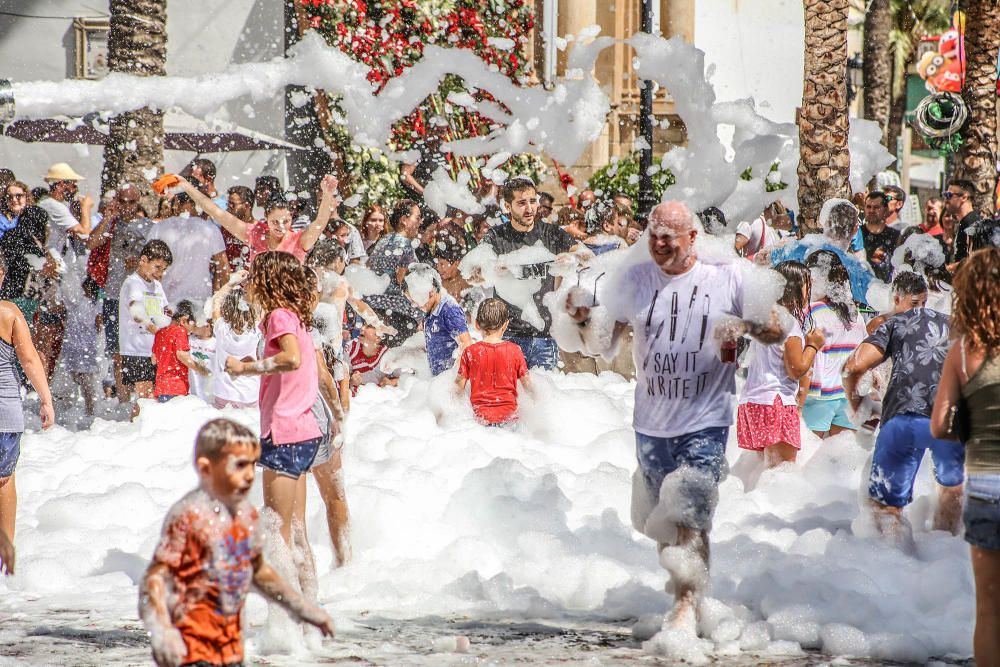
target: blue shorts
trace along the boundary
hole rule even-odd
[[[930,432],[930,418],[921,415],[901,414],[892,417],[881,425],[876,441],[869,484],[869,494],[871,498],[882,504],[894,507],[904,507],[912,501],[913,485],[925,450],[930,450],[934,468],[935,479],[941,486],[952,487],[963,484],[965,449],[961,442],[935,439]]]
[[[292,478],[297,479],[311,468],[313,462],[316,457],[322,438],[317,438],[297,443],[274,445],[271,435],[267,435],[261,439],[261,455],[258,463],[263,467]]]
[[[179,396],[180,395],[161,395],[156,397],[156,401],[159,403],[166,403]]]
[[[706,528],[710,526],[719,481],[728,470],[725,455],[729,427],[712,427],[670,438],[651,436],[636,432],[637,461],[650,497],[658,500],[665,477],[684,467],[701,475],[686,476],[681,482],[680,496],[688,503],[688,509],[681,509],[679,513],[686,518],[684,525],[693,528]]]
[[[520,347],[524,356],[529,369],[538,367],[548,370],[556,370],[559,360],[559,352],[558,347],[554,339],[550,337],[520,337],[510,336],[503,339],[514,343]]]
[[[0,434],[0,479],[9,477],[14,474],[19,457],[20,451],[20,440],[23,433],[17,432],[4,432]]]
[[[857,428],[850,420],[847,414],[848,402],[846,398],[830,399],[819,399],[808,396],[801,412],[804,422],[809,430],[819,433],[824,433],[830,430],[831,426],[836,426],[847,429],[856,430]]]
[[[119,299],[113,299],[105,298],[102,307],[102,317],[104,329],[105,345],[105,355],[109,356],[119,352]]]
[[[972,545],[983,549],[1000,550],[1000,473],[978,473],[972,472],[967,475],[964,493],[964,506],[963,519],[965,527],[965,540]]]

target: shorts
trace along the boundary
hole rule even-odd
[[[180,395],[160,395],[155,397],[158,403],[166,403],[179,396]]]
[[[514,343],[520,347],[525,358],[528,368],[542,368],[546,370],[555,370],[559,362],[559,349],[554,339],[546,336],[532,337],[504,336],[504,340]]]
[[[848,402],[846,398],[828,399],[819,399],[808,396],[802,410],[802,416],[809,430],[819,433],[824,433],[830,430],[832,426],[853,430],[858,429],[850,420],[847,413]]]
[[[110,356],[119,352],[119,300],[105,298],[102,307],[102,318],[104,327],[105,347],[105,355]]]
[[[724,453],[730,427],[711,427],[683,435],[674,437],[651,436],[636,432],[637,459],[642,476],[651,498],[658,499],[665,479],[676,471],[687,471],[679,476],[675,510],[677,515],[683,517],[678,524],[697,529],[709,529],[717,498],[718,482],[729,472]]]
[[[925,450],[931,450],[935,479],[941,486],[952,487],[963,484],[965,449],[961,442],[935,439],[930,432],[930,418],[921,415],[897,414],[882,424],[876,439],[869,485],[869,496],[879,503],[894,507],[904,507],[912,501],[913,487]]]
[[[297,479],[311,468],[313,462],[316,457],[322,438],[317,438],[297,443],[275,445],[270,434],[261,439],[261,455],[258,463],[263,467],[286,476]]]
[[[967,474],[964,492],[964,504],[963,519],[965,527],[965,539],[969,544],[983,549],[1000,550],[1000,473],[981,473],[971,472]]]
[[[134,386],[135,384],[145,382],[154,383],[156,379],[156,369],[151,357],[130,356],[122,355],[122,383],[127,386]]]
[[[342,447],[343,439],[340,435],[340,428],[332,412],[322,397],[318,397],[311,411],[322,433],[316,455],[310,468],[326,464],[338,450]]]
[[[776,395],[772,405],[748,403],[739,405],[737,413],[737,438],[740,448],[756,451],[762,451],[767,447],[780,442],[788,443],[799,450],[801,444],[800,423],[797,405],[784,405],[780,396]]]
[[[17,432],[4,432],[0,434],[0,479],[7,478],[14,474],[19,457],[20,451],[20,440],[23,433]]]
[[[223,664],[219,663],[211,663],[207,661],[198,661],[191,663],[185,663],[180,667],[244,667],[244,662],[228,663]]]

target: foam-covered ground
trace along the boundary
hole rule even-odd
[[[343,631],[343,642],[295,656],[267,656],[268,664],[312,664],[353,657],[371,664],[433,664],[432,639],[462,632],[473,638],[472,653],[486,660],[549,662],[562,648],[562,659],[644,660],[640,642],[628,640],[627,630],[638,620],[637,635],[650,635],[669,601],[652,543],[631,530],[628,519],[634,448],[630,426],[632,385],[613,375],[539,375],[539,401],[526,405],[517,431],[476,426],[466,405],[448,394],[447,377],[433,383],[408,377],[399,389],[364,388],[354,402],[344,457],[352,523],[354,563],[332,572],[332,555],[318,492],[310,490],[309,527],[321,574],[319,598]],[[729,453],[735,472],[723,483],[713,536],[711,589],[705,604],[700,651],[724,660],[803,655],[803,651],[901,661],[958,660],[970,655],[974,601],[966,545],[957,537],[928,531],[933,487],[928,468],[921,471],[915,504],[907,511],[915,529],[916,551],[911,555],[858,534],[859,490],[869,451],[848,435],[821,444],[809,436],[798,464],[763,473],[753,490],[743,491],[750,475],[732,441]],[[136,614],[136,582],[152,553],[166,509],[196,482],[190,459],[194,431],[217,412],[192,397],[148,406],[135,424],[97,420],[89,430],[74,433],[61,428],[25,435],[18,472],[18,574],[0,582],[0,652],[0,663],[133,664],[145,654]],[[555,653],[529,648],[512,656],[474,628],[532,627],[544,628],[603,627],[609,639],[603,649],[556,641]],[[262,651],[267,605],[255,595],[248,605],[250,655]],[[409,627],[401,619],[421,619],[417,625],[434,629],[417,640],[384,629]],[[79,660],[31,650],[40,645],[61,647]],[[228,415],[257,427],[255,411],[228,411]]]

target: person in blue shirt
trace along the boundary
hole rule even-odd
[[[425,264],[411,264],[405,279],[407,295],[426,315],[423,325],[429,364],[433,375],[439,375],[453,366],[456,359],[471,342],[465,313],[456,301],[442,286],[441,279],[432,266]]]
[[[804,262],[807,257],[817,250],[829,250],[835,253],[848,271],[853,297],[856,302],[868,305],[868,289],[875,277],[870,267],[858,259],[850,250],[851,242],[860,227],[859,211],[849,201],[842,199],[831,199],[825,204],[820,216],[823,234],[809,234],[798,241],[777,246],[768,253],[769,263],[773,266],[785,261],[795,260]]]

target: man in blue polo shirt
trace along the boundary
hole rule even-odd
[[[471,342],[464,311],[447,291],[443,289],[440,277],[432,267],[426,264],[411,264],[405,279],[407,294],[414,303],[427,314],[424,324],[424,333],[429,363],[433,375],[438,375],[452,367],[456,359]]]

